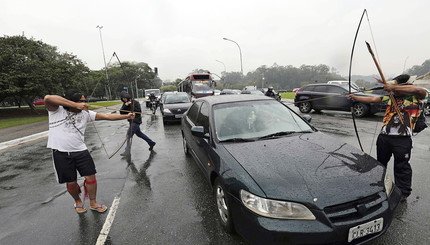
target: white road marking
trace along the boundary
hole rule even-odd
[[[119,205],[120,197],[115,197],[113,201],[107,217],[104,224],[102,229],[97,240],[96,245],[104,245],[108,236],[110,229],[112,225]]]
[[[38,133],[24,137],[8,141],[0,143],[0,150],[6,149],[6,148],[14,146],[28,142],[34,140],[49,136],[48,135],[48,131],[43,131],[45,132]]]

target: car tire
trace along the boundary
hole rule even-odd
[[[303,113],[308,113],[312,110],[312,106],[310,102],[306,101],[308,102],[303,102],[299,103],[299,110]]]
[[[227,194],[225,190],[224,186],[220,177],[219,177],[215,179],[214,188],[214,196],[216,204],[217,212],[220,223],[224,230],[228,233],[233,233],[234,231],[233,220],[232,221],[231,209],[228,201]]]
[[[183,147],[184,153],[186,156],[190,155],[189,150],[189,148],[186,140],[183,134]]]
[[[358,103],[354,104],[353,108],[353,112],[356,117],[360,118],[366,116],[368,113],[368,106],[362,103]]]
[[[425,116],[429,116],[430,114],[430,103],[429,105],[428,103],[424,105],[424,114]]]

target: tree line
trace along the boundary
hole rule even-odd
[[[172,84],[161,87],[162,83],[150,66],[144,62],[117,62],[109,63],[106,69],[91,70],[76,55],[69,53],[60,53],[57,48],[37,40],[23,36],[5,36],[0,38],[0,103],[5,102],[14,103],[18,105],[27,104],[34,109],[32,101],[37,98],[42,98],[47,94],[55,94],[62,95],[70,88],[80,89],[87,97],[91,96],[100,99],[118,99],[121,91],[126,90],[142,96],[142,89],[151,88],[160,88],[166,91],[176,91],[176,85],[186,77],[176,79]],[[323,64],[315,65],[303,65],[296,67],[290,65],[280,66],[275,63],[270,67],[263,65],[254,70],[243,75],[239,72],[224,72],[220,75],[214,74],[219,79],[217,89],[229,88],[241,89],[247,86],[267,87],[272,86],[278,90],[290,90],[311,83],[325,83],[331,80],[346,80],[335,71],[335,69]],[[416,65],[406,71],[411,75],[423,75],[430,71],[430,60],[426,60],[421,66]],[[196,69],[192,72],[204,71],[201,69]]]
[[[63,95],[69,88],[76,88],[82,91],[87,97],[90,96],[100,99],[118,99],[121,91],[125,89],[136,93],[136,86],[138,94],[144,88],[159,88],[161,85],[161,81],[156,75],[153,70],[147,63],[141,62],[115,62],[107,66],[108,79],[107,80],[105,69],[97,70],[91,70],[75,55],[68,53],[60,53],[57,48],[37,40],[23,36],[5,36],[0,38],[0,103],[5,102],[16,104],[20,106],[25,103],[34,109],[32,101],[37,98],[42,98],[47,94],[52,94]]]

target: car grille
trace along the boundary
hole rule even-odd
[[[334,223],[346,222],[356,220],[376,211],[377,210],[382,207],[382,202],[386,199],[385,193],[381,192],[376,194],[360,199],[350,202],[338,205],[327,207],[324,210],[331,222]]]
[[[187,110],[183,109],[171,109],[171,112],[174,114],[182,114]]]

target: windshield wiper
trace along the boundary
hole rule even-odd
[[[250,142],[255,141],[255,139],[245,138],[231,138],[229,139],[219,141],[222,142]]]
[[[260,139],[266,139],[276,137],[288,135],[295,133],[297,132],[293,131],[281,131],[279,132],[278,132],[267,135],[257,138]]]

